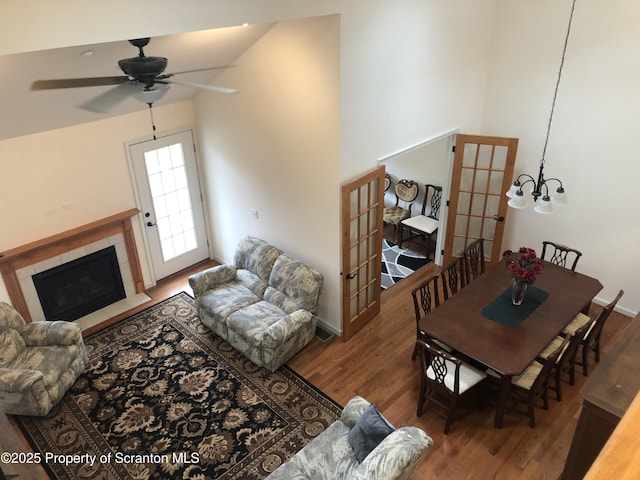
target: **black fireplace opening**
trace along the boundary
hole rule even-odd
[[[46,320],[60,320],[73,321],[127,297],[125,291],[114,245],[104,249],[37,274],[32,277]]]

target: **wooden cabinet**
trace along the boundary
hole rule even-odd
[[[640,315],[637,315],[632,321],[608,354],[603,356],[599,364],[581,390],[583,405],[561,480],[577,480],[583,478],[629,407],[640,389],[640,371],[637,367],[640,363]]]

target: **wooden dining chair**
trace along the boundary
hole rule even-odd
[[[467,285],[471,280],[475,279],[486,271],[484,252],[484,238],[479,238],[468,245],[462,252],[466,262],[466,274],[467,276],[466,281]]]
[[[425,341],[419,340],[417,346],[420,352],[421,364],[421,383],[417,411],[417,416],[422,416],[424,404],[428,400],[445,409],[447,413],[444,430],[444,434],[448,434],[452,423],[474,409],[469,404],[470,400],[475,399],[477,405],[482,399],[482,389],[487,378],[487,374],[455,357],[447,352],[439,349]]]
[[[461,256],[456,258],[444,267],[442,269],[440,274],[443,286],[443,293],[445,301],[452,295],[458,292],[462,288],[466,286],[466,281],[467,277],[465,256]]]
[[[541,398],[545,410],[549,409],[548,395],[550,375],[558,359],[565,347],[569,343],[569,338],[563,338],[562,342],[556,348],[542,363],[536,360],[531,363],[521,375],[512,378],[511,387],[509,394],[509,398],[511,403],[510,409],[514,411],[529,416],[529,426],[535,429],[535,408]],[[497,381],[499,378],[499,374],[490,369],[486,372]],[[519,405],[526,405],[526,412],[519,409]]]
[[[560,402],[562,398],[561,389],[561,382],[564,375],[568,376],[568,381],[570,385],[575,385],[575,373],[576,357],[582,341],[590,327],[592,323],[586,323],[572,335],[562,351],[552,369],[551,376],[552,382],[549,383],[549,389],[556,391],[556,400]],[[560,336],[556,336],[554,340],[540,353],[539,357],[544,360],[556,350],[564,341],[564,337]]]
[[[571,270],[574,272],[579,259],[582,255],[581,251],[550,241],[543,241],[543,246],[540,258],[565,268],[570,268],[566,265],[571,264]],[[571,263],[571,259],[573,259],[573,263]]]
[[[419,193],[419,187],[417,183],[411,180],[403,179],[396,183],[395,188],[395,205],[383,208],[383,219],[384,223],[393,224],[396,231],[396,242],[398,242],[399,234],[399,226],[402,221],[411,216],[411,209],[413,204]]]
[[[434,344],[437,348],[441,348],[451,353],[453,349],[443,343],[429,337],[426,334],[420,327],[420,320],[428,317],[432,310],[439,306],[440,302],[438,286],[439,275],[436,275],[424,281],[419,285],[413,289],[411,293],[413,301],[417,332],[416,340],[422,340]],[[415,359],[420,349],[416,343],[411,359]]]
[[[405,231],[408,235],[407,240],[421,237],[428,241],[427,252],[435,251],[436,240],[434,238],[437,234],[439,223],[439,217],[442,200],[442,187],[429,184],[425,184],[425,194],[420,214],[402,220],[399,225],[398,241],[399,246],[402,247]]]
[[[601,336],[605,324],[609,316],[624,293],[622,288],[612,302],[602,308],[600,313],[590,326],[583,338],[581,342],[582,349],[581,354],[581,358],[575,362],[583,367],[583,376],[588,376],[588,359],[590,352],[593,352],[595,357],[595,361],[599,363],[600,357]]]

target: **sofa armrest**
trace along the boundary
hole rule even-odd
[[[228,264],[225,264],[216,266],[193,275],[189,279],[189,284],[193,290],[196,296],[200,295],[207,291],[212,289],[221,284],[228,283],[235,280],[237,270],[236,266]]]
[[[43,385],[43,380],[44,376],[42,372],[34,370],[0,368],[0,392],[19,393],[27,391],[31,389],[33,385],[39,382]]]
[[[286,320],[279,321],[271,325],[265,330],[263,340],[265,348],[274,348],[285,343],[289,339],[294,336],[295,332],[312,322],[315,322],[315,316],[306,310],[300,309],[290,314],[289,314]]]
[[[83,345],[82,330],[80,325],[72,322],[62,321],[38,321],[25,325],[22,331],[22,336],[25,342],[29,346],[62,346]]]
[[[402,427],[387,436],[363,461],[355,470],[351,478],[359,480],[367,480],[372,478],[399,479],[406,479],[413,478],[414,473],[422,462],[433,442],[431,438],[423,431],[416,427]]]
[[[360,417],[370,404],[367,400],[359,396],[355,396],[350,400],[344,408],[341,417],[341,421],[350,429],[354,427]]]

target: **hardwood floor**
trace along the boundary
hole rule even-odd
[[[579,391],[586,378],[578,373],[576,385],[563,385],[563,401],[550,400],[550,410],[536,409],[536,429],[529,428],[527,417],[517,414],[507,413],[503,429],[493,429],[493,410],[488,408],[474,412],[454,423],[448,436],[443,434],[444,417],[441,412],[427,405],[421,418],[416,416],[419,379],[418,364],[411,359],[415,338],[415,323],[410,292],[414,286],[438,270],[431,264],[383,293],[382,310],[378,317],[346,343],[337,338],[327,344],[315,340],[291,361],[288,365],[343,405],[354,395],[360,395],[377,404],[385,416],[396,426],[413,425],[423,428],[433,439],[434,444],[416,478],[457,479],[557,479],[562,471],[580,412],[581,402]],[[609,319],[603,334],[603,348],[605,356],[613,341],[632,319],[614,312]]]
[[[580,389],[586,379],[578,373],[576,385],[563,384],[563,399],[560,403],[551,398],[549,410],[536,409],[536,429],[529,428],[527,417],[507,412],[504,429],[493,429],[493,411],[489,408],[474,412],[453,424],[449,435],[443,435],[444,418],[441,412],[426,405],[422,418],[416,416],[419,377],[418,364],[410,359],[415,339],[415,323],[410,292],[415,285],[438,270],[433,264],[429,264],[415,274],[382,293],[382,309],[380,315],[346,343],[336,337],[324,342],[316,338],[287,364],[343,406],[353,395],[359,395],[376,404],[382,412],[395,426],[414,425],[423,429],[433,438],[434,444],[416,478],[452,479],[557,479],[562,471],[581,408]],[[187,281],[189,275],[210,265],[206,262],[163,281],[148,292],[153,304],[182,290],[190,291]],[[602,340],[604,356],[631,319],[614,311],[605,327]],[[3,435],[0,446],[9,451],[15,451],[15,436],[9,440]],[[7,420],[2,416],[1,429]]]

